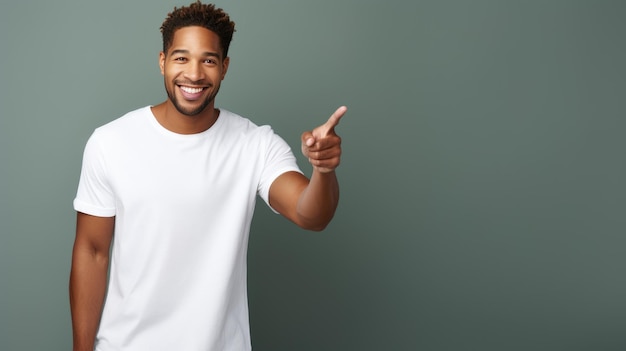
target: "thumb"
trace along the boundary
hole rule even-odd
[[[312,146],[315,142],[315,138],[313,134],[310,132],[304,132],[301,137],[302,143],[304,145],[308,147]]]
[[[311,136],[312,137],[307,138],[305,141],[306,146],[309,147],[313,146],[315,142],[315,138]]]

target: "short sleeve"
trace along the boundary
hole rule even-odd
[[[287,172],[294,171],[302,174],[302,172],[297,165],[296,159],[289,145],[268,126],[263,126],[266,147],[262,156],[264,157],[263,168],[259,185],[258,192],[259,196],[269,205],[269,191],[272,184],[276,178]],[[272,211],[276,212],[273,208]]]
[[[89,138],[84,151],[80,178],[76,197],[73,202],[74,208],[77,211],[96,216],[105,217],[115,216],[116,212],[115,205],[115,199],[110,184],[107,179],[106,164],[106,160],[105,155],[99,141],[97,130]]]

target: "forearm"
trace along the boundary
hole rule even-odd
[[[337,178],[334,171],[324,173],[314,170],[308,185],[302,192],[298,200],[297,209],[297,214],[302,227],[307,229],[319,231],[324,229],[330,222],[333,217],[337,207],[339,198],[339,187]]]
[[[105,254],[99,254],[85,250],[81,250],[75,248],[72,261],[72,267],[70,275],[70,301],[73,331],[74,351],[93,351],[95,339],[101,315],[102,308],[105,296],[108,264],[108,252]]]
[[[317,231],[321,231],[329,224],[335,213],[339,198],[339,187],[335,169],[339,166],[341,153],[341,139],[333,130],[346,111],[346,107],[342,106],[336,110],[324,124],[308,132],[304,132],[301,136],[301,149],[302,153],[313,167],[313,173],[310,179],[298,172],[287,172],[276,179],[271,186],[269,195],[270,205],[279,212],[302,228]]]

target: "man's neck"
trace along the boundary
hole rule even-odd
[[[185,115],[179,112],[169,100],[152,107],[152,111],[159,124],[170,131],[179,134],[195,134],[203,132],[210,128],[218,118],[220,111],[214,108],[214,104],[210,104],[206,109],[199,114],[192,116]]]

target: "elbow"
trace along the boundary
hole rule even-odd
[[[320,232],[326,229],[329,224],[330,224],[332,217],[330,218],[321,218],[309,219],[301,218],[296,224],[301,228],[310,231],[316,232]]]
[[[316,232],[320,232],[324,230],[327,226],[328,225],[320,225],[316,226],[300,227],[306,230]]]
[[[298,206],[294,216],[292,216],[293,220],[300,228],[311,231],[319,232],[325,230],[334,217],[337,206],[337,203],[327,205],[319,204],[315,206]]]

